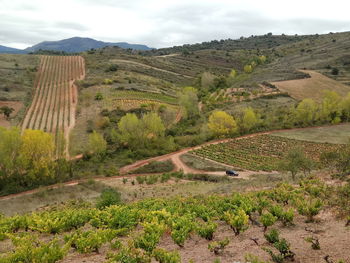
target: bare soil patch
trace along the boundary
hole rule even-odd
[[[312,77],[310,78],[284,81],[274,82],[272,84],[278,87],[279,90],[286,92],[291,96],[296,99],[301,100],[305,98],[311,98],[319,102],[322,98],[322,91],[327,90],[334,91],[343,96],[350,92],[350,87],[342,83],[327,77],[315,71],[309,70],[300,70],[300,71],[308,74]]]
[[[14,111],[10,116],[10,118],[14,117],[19,111],[23,106],[23,103],[18,101],[0,101],[0,107],[5,106],[7,106],[14,109]],[[6,118],[2,113],[0,116],[0,126],[6,127],[10,127],[11,125],[10,121],[6,119]]]

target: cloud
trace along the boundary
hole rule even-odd
[[[318,3],[311,13],[310,9],[314,3],[301,0],[296,0],[292,2],[285,2],[270,0],[261,1],[255,0],[244,1],[240,0],[190,0],[169,0],[165,1],[155,0],[62,0],[58,1],[36,0],[29,1],[21,0],[6,1],[0,11],[0,44],[4,45],[14,43],[18,46],[32,45],[45,40],[58,40],[75,36],[82,36],[95,38],[99,40],[114,42],[125,41],[125,42],[146,44],[153,47],[164,47],[189,43],[195,43],[217,39],[235,38],[272,32],[276,34],[308,34],[333,32],[350,30],[350,19],[348,15],[349,5],[346,0],[334,0],[330,3]]]

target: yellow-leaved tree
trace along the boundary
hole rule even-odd
[[[237,132],[237,124],[233,117],[225,112],[223,111],[215,111],[209,116],[208,127],[213,134],[217,137],[225,137],[233,134]]]
[[[248,132],[252,129],[257,125],[259,121],[254,111],[251,107],[249,107],[244,110],[244,113],[241,124],[241,128],[244,132]]]
[[[97,131],[92,131],[94,132],[89,135],[89,143],[88,145],[89,151],[97,155],[103,155],[106,151],[107,147],[107,143],[106,141],[101,134],[96,132]]]
[[[20,159],[24,168],[28,171],[28,176],[33,179],[39,179],[54,176],[54,172],[55,164],[54,160],[55,156],[55,146],[54,141],[52,135],[39,130],[25,130],[22,136],[22,142],[20,150]]]

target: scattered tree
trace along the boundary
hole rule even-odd
[[[237,126],[236,122],[232,116],[223,111],[214,111],[209,117],[208,126],[211,131],[215,136],[219,137],[223,137],[231,135],[237,132]]]

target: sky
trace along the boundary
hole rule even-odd
[[[308,34],[350,31],[350,0],[320,0],[316,1],[298,0],[289,1],[275,0],[188,0],[57,0],[0,0],[0,45],[18,48],[24,48],[45,41],[54,41],[76,36],[93,38],[99,40],[111,42],[125,42],[143,44],[156,48],[230,38],[235,39],[241,36],[260,35],[271,32],[275,34]]]

